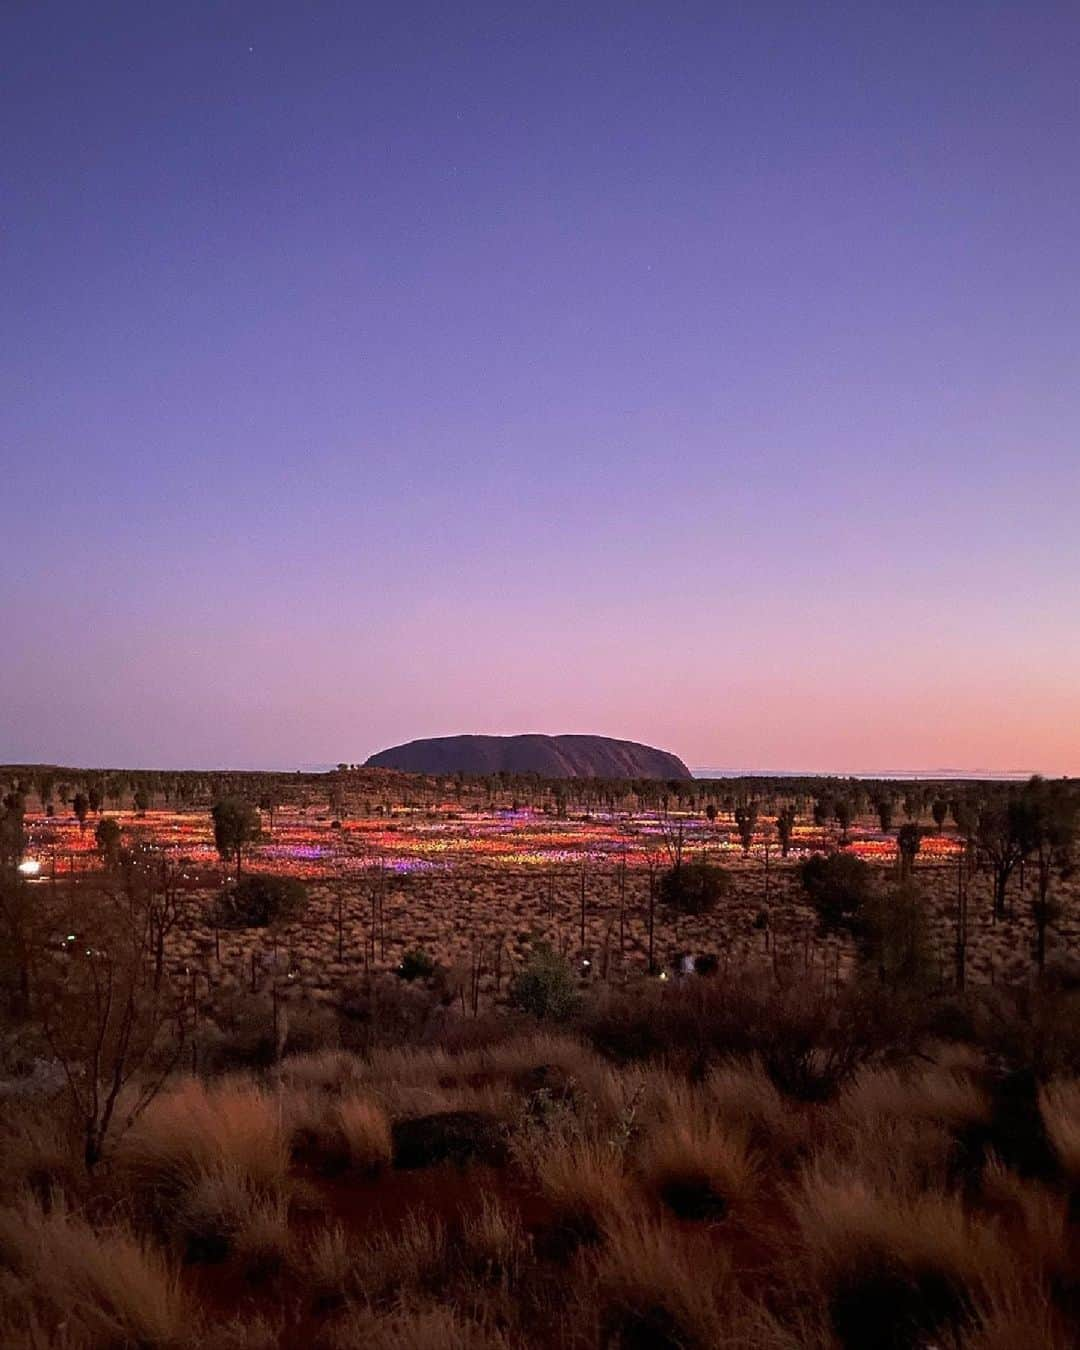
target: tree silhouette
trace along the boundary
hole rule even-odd
[[[897,843],[899,870],[901,879],[905,881],[910,880],[913,871],[915,859],[921,846],[922,831],[918,825],[910,822],[901,826],[897,834]]]
[[[246,801],[237,797],[225,797],[214,804],[211,811],[216,849],[224,862],[235,858],[237,879],[240,879],[243,849],[260,837],[261,828],[257,810]]]

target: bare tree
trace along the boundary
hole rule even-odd
[[[101,1159],[108,1140],[130,1125],[152,1100],[179,1061],[185,1041],[185,1017],[181,1002],[165,979],[156,980],[151,907],[132,902],[131,895],[105,891],[91,894],[80,888],[78,912],[81,932],[73,932],[58,950],[40,953],[34,986],[36,1010],[47,1044],[63,1069],[69,1100],[82,1133],[85,1165],[91,1172]]]

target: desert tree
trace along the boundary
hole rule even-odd
[[[975,841],[978,857],[990,869],[993,880],[993,914],[996,919],[1004,916],[1008,883],[1014,871],[1032,851],[1034,844],[1033,801],[1014,796],[1005,802],[985,806],[980,813],[975,828]]]
[[[776,818],[776,826],[782,857],[787,857],[789,853],[796,819],[796,811],[793,805],[788,804],[779,809]]]
[[[31,887],[11,864],[0,864],[0,984],[4,988],[9,1015],[18,1023],[30,1017],[33,961],[34,948],[40,938],[41,909],[35,904]]]
[[[1073,867],[1073,850],[1077,826],[1077,800],[1064,784],[1049,784],[1036,776],[1025,789],[1027,839],[1036,868],[1036,887],[1031,909],[1035,930],[1035,961],[1040,977],[1045,972],[1047,931],[1056,914],[1056,908],[1051,898],[1051,889],[1055,879],[1064,879],[1071,875]]]
[[[871,872],[867,864],[851,853],[835,853],[830,855],[816,854],[803,863],[799,873],[801,884],[818,916],[819,928],[824,936],[841,932],[858,933],[863,911],[873,894]]]
[[[946,799],[938,797],[934,799],[931,805],[931,814],[938,832],[940,834],[943,828],[949,809],[949,805]]]
[[[892,828],[894,813],[894,800],[891,794],[883,792],[876,796],[873,804],[878,816],[880,831],[885,834],[889,833]]]
[[[35,1010],[46,1042],[63,1072],[69,1104],[81,1130],[85,1167],[92,1172],[103,1156],[108,1141],[130,1125],[157,1093],[179,1061],[185,1039],[185,1013],[168,980],[155,981],[150,909],[136,902],[126,888],[109,888],[92,893],[81,889],[78,915],[68,925],[79,929],[57,950],[42,951],[34,972]]]
[[[849,832],[853,820],[854,814],[852,801],[847,796],[841,796],[836,801],[834,807],[834,815],[841,832],[841,842],[847,844]]]
[[[681,914],[698,915],[708,912],[731,891],[732,876],[726,869],[709,863],[702,859],[670,868],[659,878],[659,899],[666,905]]]
[[[269,832],[273,834],[275,813],[280,805],[280,792],[276,785],[271,785],[265,789],[259,800],[259,810],[267,814],[269,823]]]
[[[756,802],[750,801],[736,806],[733,814],[736,826],[744,853],[749,851],[752,844],[758,816],[758,807]]]
[[[121,828],[117,820],[112,817],[102,817],[97,824],[95,831],[95,842],[106,866],[111,867],[115,865],[119,858],[121,839]]]
[[[933,974],[932,952],[924,899],[917,885],[906,879],[891,892],[874,894],[862,910],[857,937],[860,956],[867,965],[876,969],[880,982],[894,986],[927,985]]]
[[[243,850],[259,838],[261,830],[259,815],[256,809],[244,799],[233,796],[220,798],[214,805],[211,811],[216,849],[223,861],[235,860],[237,881],[241,874]]]
[[[76,792],[72,800],[72,809],[78,821],[81,832],[85,827],[89,806],[89,801],[86,793],[80,790]]]
[[[17,864],[21,859],[25,845],[25,799],[16,788],[6,793],[0,806],[0,867]]]
[[[910,881],[913,872],[915,860],[921,846],[922,830],[917,824],[910,821],[901,826],[897,834],[897,858],[899,874],[903,881]]]

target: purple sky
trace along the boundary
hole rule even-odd
[[[431,4],[11,0],[0,9],[3,133],[0,137],[0,540],[0,760],[255,767],[356,759],[397,740],[452,732],[592,731],[662,744],[692,764],[844,771],[945,766],[1080,773],[1080,15],[1076,4]]]

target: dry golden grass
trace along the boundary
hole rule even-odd
[[[541,1194],[553,1211],[557,1224],[583,1240],[592,1241],[598,1238],[610,1217],[629,1203],[629,1188],[621,1153],[609,1145],[591,1140],[554,1137],[543,1144],[534,1160],[535,1179]]]
[[[604,1229],[604,1243],[593,1261],[602,1330],[616,1344],[701,1348],[732,1344],[737,1298],[729,1262],[721,1251],[699,1244],[692,1244],[674,1229],[639,1216],[614,1218]]]
[[[0,1215],[0,1239],[4,1260],[19,1277],[19,1291],[25,1310],[24,1324],[60,1329],[70,1344],[84,1343],[96,1346],[141,1346],[166,1349],[184,1344],[193,1329],[192,1312],[181,1293],[178,1271],[159,1253],[119,1226],[97,1231],[58,1205],[46,1213],[29,1198]]]
[[[392,1146],[390,1122],[382,1106],[368,1097],[353,1095],[342,1099],[337,1105],[334,1113],[336,1127],[343,1141],[350,1166],[355,1170],[373,1172],[389,1164],[392,1158]]]
[[[948,1128],[961,1128],[986,1121],[989,1117],[990,1105],[987,1092],[967,1073],[936,1065],[918,1072],[882,1068],[864,1069],[842,1094],[837,1104],[838,1111],[848,1119],[862,1120],[884,1117],[932,1121]]]
[[[290,1248],[287,1198],[282,1192],[257,1185],[235,1163],[224,1162],[198,1174],[189,1187],[175,1198],[170,1229],[181,1239],[190,1258],[216,1259],[233,1252],[250,1264],[250,1271],[278,1269],[287,1259]]]
[[[319,1230],[306,1244],[305,1257],[307,1283],[311,1301],[317,1306],[333,1307],[344,1301],[351,1288],[356,1260],[355,1243],[339,1222]]]
[[[975,1301],[1007,1282],[1013,1261],[992,1225],[967,1215],[958,1196],[940,1191],[898,1191],[884,1188],[853,1171],[844,1176],[814,1165],[807,1170],[791,1205],[801,1238],[801,1253],[811,1280],[823,1290],[841,1339],[854,1344],[871,1331],[876,1319],[891,1319],[898,1329],[908,1324],[928,1335],[944,1324],[963,1325],[970,1320]]]
[[[325,1343],[329,1350],[355,1350],[360,1346],[374,1350],[511,1350],[512,1342],[495,1328],[462,1316],[444,1305],[420,1310],[401,1310],[382,1317],[369,1310],[356,1310],[330,1330]]]
[[[758,1171],[758,1165],[747,1144],[745,1135],[697,1112],[653,1130],[637,1151],[637,1168],[645,1184],[679,1217],[690,1219],[720,1219],[744,1203],[752,1192]]]
[[[282,1063],[280,1071],[282,1081],[289,1089],[301,1091],[308,1089],[329,1093],[340,1093],[349,1088],[358,1087],[364,1080],[366,1073],[364,1062],[350,1052],[338,1049],[327,1049],[304,1054],[289,1055]]]
[[[28,1188],[44,1203],[54,1193],[74,1199],[83,1188],[85,1178],[76,1162],[77,1143],[54,1105],[44,1108],[26,1107],[0,1116],[0,1184],[7,1196]]]
[[[485,1193],[479,1210],[469,1213],[463,1221],[458,1252],[459,1258],[470,1273],[485,1282],[498,1281],[511,1282],[517,1277],[528,1250],[528,1244],[519,1215],[493,1196]]]
[[[1035,1285],[1012,1284],[990,1290],[976,1299],[973,1306],[971,1327],[958,1338],[958,1350],[1076,1350],[1076,1329],[1052,1306],[1045,1288]]]
[[[709,1108],[721,1120],[744,1130],[753,1144],[762,1147],[773,1157],[787,1161],[798,1156],[808,1144],[807,1113],[781,1094],[757,1060],[730,1061],[711,1070],[702,1088]]]
[[[281,1096],[250,1082],[225,1080],[210,1087],[195,1079],[186,1079],[154,1100],[122,1139],[117,1160],[119,1166],[135,1183],[175,1194],[190,1188],[204,1175],[229,1168],[255,1190],[279,1190],[285,1183],[289,1159]]]
[[[396,1232],[378,1231],[358,1243],[353,1254],[351,1279],[354,1287],[370,1299],[381,1300],[407,1292],[413,1295],[441,1285],[451,1264],[445,1225],[439,1219],[414,1211],[409,1214]]]
[[[1059,1080],[1046,1085],[1040,1093],[1040,1108],[1047,1133],[1063,1169],[1073,1184],[1080,1182],[1080,1080]]]

